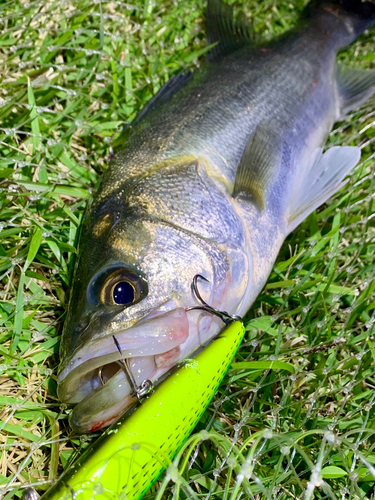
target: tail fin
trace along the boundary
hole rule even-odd
[[[375,5],[374,1],[349,0],[312,0],[305,9],[303,13],[303,17],[308,18],[310,22],[318,25],[320,29],[328,30],[332,33],[337,34],[337,43],[338,47],[344,47],[354,41],[358,36],[375,22]]]

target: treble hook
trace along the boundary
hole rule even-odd
[[[203,276],[199,274],[194,276],[191,286],[192,291],[197,300],[203,305],[199,306],[195,306],[187,308],[186,311],[195,310],[202,310],[212,314],[218,317],[227,325],[229,325],[236,320],[243,321],[241,317],[236,315],[231,315],[225,311],[221,311],[213,307],[206,303],[199,292],[197,283],[199,278],[200,279],[208,283],[210,281]]]
[[[131,388],[131,395],[136,396],[139,401],[142,401],[143,398],[152,392],[153,392],[154,388],[153,382],[147,379],[142,382],[139,387],[131,371],[126,359],[123,358],[122,350],[117,338],[113,335],[113,339],[117,349],[119,352],[122,358],[116,362],[121,368],[125,374]],[[99,378],[101,378],[101,372],[99,369]]]

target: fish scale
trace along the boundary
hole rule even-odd
[[[152,174],[140,180],[134,178],[127,183],[127,193],[126,198],[130,205],[142,206],[147,213],[154,218],[176,226],[199,236],[204,239],[214,240],[218,243],[227,243],[230,238],[237,239],[241,237],[241,223],[231,210],[226,199],[218,196],[218,187],[207,185],[209,180],[205,170],[196,163],[192,163],[178,167],[172,166]],[[200,219],[195,218],[194,210],[197,206],[203,210]],[[149,192],[153,190],[152,205],[150,201]],[[186,190],[186,184],[189,184],[189,191]]]

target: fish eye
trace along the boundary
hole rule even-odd
[[[127,305],[133,303],[135,298],[135,289],[133,285],[127,281],[121,281],[114,286],[112,290],[112,298],[115,304],[120,305]]]
[[[130,268],[124,267],[116,268],[110,267],[100,272],[94,277],[89,286],[88,295],[90,302],[95,303],[100,303],[104,305],[115,306],[123,306],[127,307],[136,303],[143,299],[148,294],[148,289],[147,282],[143,275]]]

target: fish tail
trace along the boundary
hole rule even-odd
[[[373,1],[349,0],[312,0],[305,9],[302,16],[320,30],[323,30],[325,34],[330,33],[335,38],[338,48],[345,47],[354,41],[360,34],[371,26],[375,21],[375,4]]]

